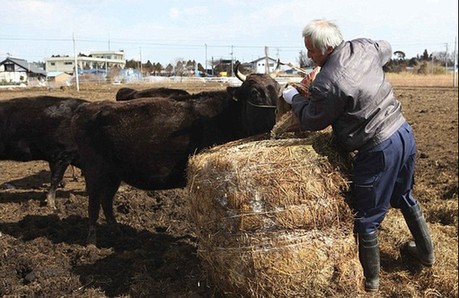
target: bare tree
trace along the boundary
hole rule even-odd
[[[405,60],[406,55],[405,54],[403,51],[396,51],[392,54],[394,54],[394,56],[396,56],[398,60]]]
[[[173,71],[173,67],[172,64],[169,63],[166,67],[165,69],[169,77],[171,75]]]
[[[176,76],[178,76],[182,77],[184,74],[186,69],[185,67],[185,63],[183,58],[177,58],[176,61],[175,71],[174,71]]]
[[[304,51],[300,51],[299,53],[298,62],[300,67],[303,68],[312,67],[313,65],[313,60],[307,57],[307,53]]]

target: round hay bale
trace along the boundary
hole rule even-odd
[[[246,234],[241,233],[235,234],[231,237],[213,236],[200,241],[198,255],[202,261],[203,266],[213,281],[221,291],[230,297],[328,297],[351,296],[357,292],[360,286],[362,276],[360,264],[358,260],[354,238],[348,232],[329,230],[325,231],[313,230],[278,231],[274,232]]]
[[[345,173],[349,170],[349,162],[333,148],[332,135],[329,131],[306,134],[303,138],[247,140],[238,141],[215,147],[190,158],[188,166],[188,185],[191,219],[195,226],[198,239],[198,252],[209,275],[223,292],[250,297],[290,297],[319,296],[340,293],[356,292],[361,278],[360,266],[352,233],[353,216],[345,199],[348,183]]]

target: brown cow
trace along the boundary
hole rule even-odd
[[[138,98],[151,97],[173,97],[178,100],[181,96],[187,96],[191,95],[186,91],[181,89],[163,88],[165,87],[156,88],[152,88],[143,90],[137,90],[130,88],[121,88],[117,91],[116,96],[116,101],[125,101],[134,99]]]
[[[269,132],[275,123],[275,105],[280,87],[271,77],[264,75],[250,75],[240,87],[228,87],[226,91],[203,92],[189,96],[184,100],[172,100],[168,98],[140,98],[135,100],[122,102],[105,101],[89,103],[81,106],[72,121],[72,133],[78,146],[82,162],[82,171],[85,177],[89,201],[89,230],[88,243],[97,244],[95,231],[101,205],[108,223],[116,223],[113,211],[113,200],[121,181],[141,189],[165,189],[182,187],[186,184],[185,169],[189,155],[211,146],[257,134]]]
[[[47,204],[51,207],[55,207],[56,190],[63,178],[64,173],[69,165],[79,166],[79,158],[76,144],[70,134],[70,122],[75,110],[82,104],[88,102],[82,99],[44,96],[26,97],[0,101],[0,160],[30,161],[35,160],[43,160],[48,162],[51,172],[51,185],[47,195]]]

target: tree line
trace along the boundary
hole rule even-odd
[[[408,59],[403,51],[396,51],[393,53],[393,57],[384,67],[385,72],[392,72],[396,73],[409,71],[418,74],[436,74],[445,73],[447,67],[450,67],[454,65],[454,53],[451,54],[445,51],[443,52],[435,52],[429,53],[426,48],[422,54]],[[313,61],[307,57],[306,52],[300,51],[298,60],[300,67],[312,67]]]
[[[454,54],[444,51],[429,53],[426,48],[423,53],[411,58],[407,58],[404,52],[399,50],[395,51],[392,58],[384,67],[385,72],[392,72],[396,73],[409,71],[418,74],[440,74],[445,72],[447,67],[452,67],[454,63]],[[131,59],[126,61],[126,68],[140,69],[143,74],[158,75],[171,75],[184,76],[195,75],[197,71],[201,76],[210,75],[209,70],[206,72],[205,68],[194,60],[177,59],[174,66],[170,63],[164,67],[161,63],[153,63],[149,60],[145,63]],[[231,75],[232,70],[228,66],[227,61],[221,60],[215,60],[209,63],[212,68],[212,74],[218,74],[223,71]],[[308,58],[306,51],[300,51],[297,62],[300,67],[305,68],[309,68],[313,66],[312,60]]]
[[[170,76],[174,75],[177,76],[206,76],[217,75],[224,71],[228,75],[232,75],[231,63],[224,59],[209,61],[209,64],[211,68],[206,70],[204,66],[194,60],[185,60],[181,58],[177,58],[174,64],[170,63],[165,66],[158,62],[153,64],[149,59],[146,63],[141,63],[140,61],[132,59],[126,61],[125,68],[129,68],[139,70],[144,75],[151,75],[155,76],[159,75]]]
[[[125,68],[136,69],[145,76],[151,75],[156,76],[160,75],[167,76],[205,76],[214,75],[218,76],[221,72],[225,72],[229,75],[232,75],[232,70],[227,60],[213,60],[208,62],[211,68],[206,70],[201,63],[198,63],[194,60],[186,60],[182,58],[177,58],[175,62],[164,65],[158,62],[152,62],[149,60],[145,63],[134,59],[126,60]],[[447,67],[452,67],[454,63],[454,54],[446,52],[435,52],[429,53],[426,48],[423,53],[411,58],[407,58],[404,52],[399,50],[395,51],[392,58],[384,67],[385,72],[395,72],[395,73],[408,71],[418,74],[437,74],[444,73]],[[300,51],[297,61],[298,65],[302,68],[309,68],[313,66],[312,60],[308,58],[306,51]],[[33,62],[38,66],[44,66],[44,62]]]

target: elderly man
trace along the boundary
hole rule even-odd
[[[354,228],[359,248],[359,258],[364,271],[366,291],[374,292],[379,290],[380,257],[379,253],[378,230],[390,206],[401,210],[414,240],[406,244],[407,251],[424,265],[432,266],[435,261],[431,237],[419,204],[412,195],[416,147],[412,129],[402,114],[400,102],[394,96],[392,87],[385,77],[383,67],[390,59],[392,52],[390,44],[386,41],[376,41],[362,38],[345,42],[338,27],[332,22],[325,20],[314,20],[305,27],[302,33],[309,58],[321,68],[310,88],[308,97],[302,96],[294,86],[289,86],[283,90],[284,101],[292,105],[292,110],[298,117],[303,128],[312,131],[321,130],[330,125],[339,144],[346,150],[356,152],[353,163],[351,192],[352,198],[352,206],[355,212]]]

